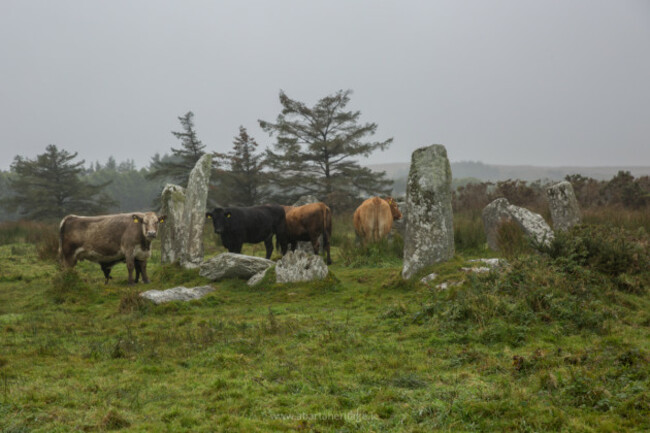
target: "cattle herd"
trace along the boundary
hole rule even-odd
[[[141,275],[143,283],[148,283],[147,262],[151,255],[151,243],[157,236],[159,224],[164,223],[165,216],[158,216],[152,212],[136,212],[131,214],[120,214],[97,216],[84,216],[68,215],[60,222],[59,237],[59,249],[60,261],[64,268],[73,268],[79,260],[88,260],[100,264],[107,284],[112,267],[117,263],[126,262],[129,284],[137,283]],[[249,207],[217,207],[206,213],[206,218],[211,219],[215,233],[221,236],[222,244],[232,253],[241,253],[243,244],[264,242],[266,249],[266,259],[270,258],[273,251],[273,236],[277,237],[276,244],[284,256],[290,246],[293,252],[299,241],[311,242],[314,254],[319,255],[321,238],[328,265],[332,263],[330,255],[330,241],[332,233],[332,214],[330,208],[321,201],[300,206],[265,205]],[[383,198],[373,197],[364,201],[354,212],[353,220],[356,233],[363,243],[378,241],[390,232],[393,220],[401,219],[402,215],[392,197]]]

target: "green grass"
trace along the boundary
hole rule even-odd
[[[280,285],[267,282],[250,289],[242,279],[212,283],[217,290],[199,301],[156,306],[138,301],[136,291],[207,284],[196,272],[160,265],[158,248],[148,266],[152,284],[128,287],[125,265],[117,265],[107,286],[98,265],[82,261],[73,272],[60,272],[54,262],[40,259],[37,245],[22,242],[0,245],[0,432],[129,431],[317,432],[544,431],[589,432],[647,431],[650,427],[650,296],[637,283],[631,291],[619,282],[620,277],[644,282],[649,270],[638,267],[638,254],[616,268],[616,275],[603,272],[601,257],[610,254],[606,246],[589,255],[574,256],[582,243],[567,241],[549,253],[513,256],[504,271],[471,276],[460,270],[470,258],[486,256],[478,240],[469,241],[453,260],[422,271],[439,275],[430,285],[400,279],[401,263],[391,244],[363,249],[344,242],[354,234],[334,228],[332,278],[324,283]],[[223,250],[207,232],[205,247],[210,256]],[[444,281],[463,283],[443,291],[434,287]],[[248,247],[244,253],[264,255],[263,246]],[[465,239],[478,239],[474,230]]]

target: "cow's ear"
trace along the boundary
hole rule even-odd
[[[166,219],[166,215],[162,215],[164,216],[160,216],[158,219],[159,224],[160,223],[164,223],[165,219]]]
[[[139,223],[140,221],[140,217],[139,219],[138,215],[133,214],[132,217],[134,223]]]
[[[212,219],[212,217],[211,213],[207,213],[206,211],[206,218],[211,219]]]
[[[231,218],[232,214],[229,212],[227,212],[225,216],[227,217],[225,218]]]

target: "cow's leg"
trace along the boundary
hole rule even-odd
[[[272,235],[270,235],[264,242],[266,249],[266,259],[270,259],[271,256],[273,251]]]
[[[133,274],[135,267],[135,259],[133,255],[130,255],[125,257],[126,264],[128,272],[128,282],[129,286],[134,284]]]
[[[297,241],[291,241],[291,250],[292,252],[296,250],[297,246]]]
[[[320,248],[318,236],[316,236],[310,235],[310,241],[312,245],[313,249],[315,255],[319,255],[319,248]]]
[[[108,284],[109,280],[113,278],[110,275],[112,267],[112,263],[100,263],[100,265],[105,277],[105,284]]]
[[[276,237],[277,241],[280,245],[282,255],[286,254],[288,250],[288,237],[285,235],[280,234],[276,234]]]
[[[328,265],[332,264],[332,262],[330,254],[330,243],[328,234],[325,231],[323,234],[323,250],[326,252],[327,262]]]
[[[145,260],[136,260],[136,283],[138,282],[138,278],[140,274],[142,275],[142,279],[143,283],[149,283],[150,281],[148,277],[147,270],[147,261]]]

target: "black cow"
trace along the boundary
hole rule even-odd
[[[241,253],[243,243],[255,243],[264,242],[266,249],[266,258],[270,259],[273,249],[272,238],[275,233],[283,255],[287,252],[287,246],[288,242],[285,212],[283,207],[278,205],[261,205],[263,206],[243,207],[213,208],[212,212],[206,212],[206,217],[211,218],[213,223],[215,233],[220,234],[223,244],[230,252]]]

